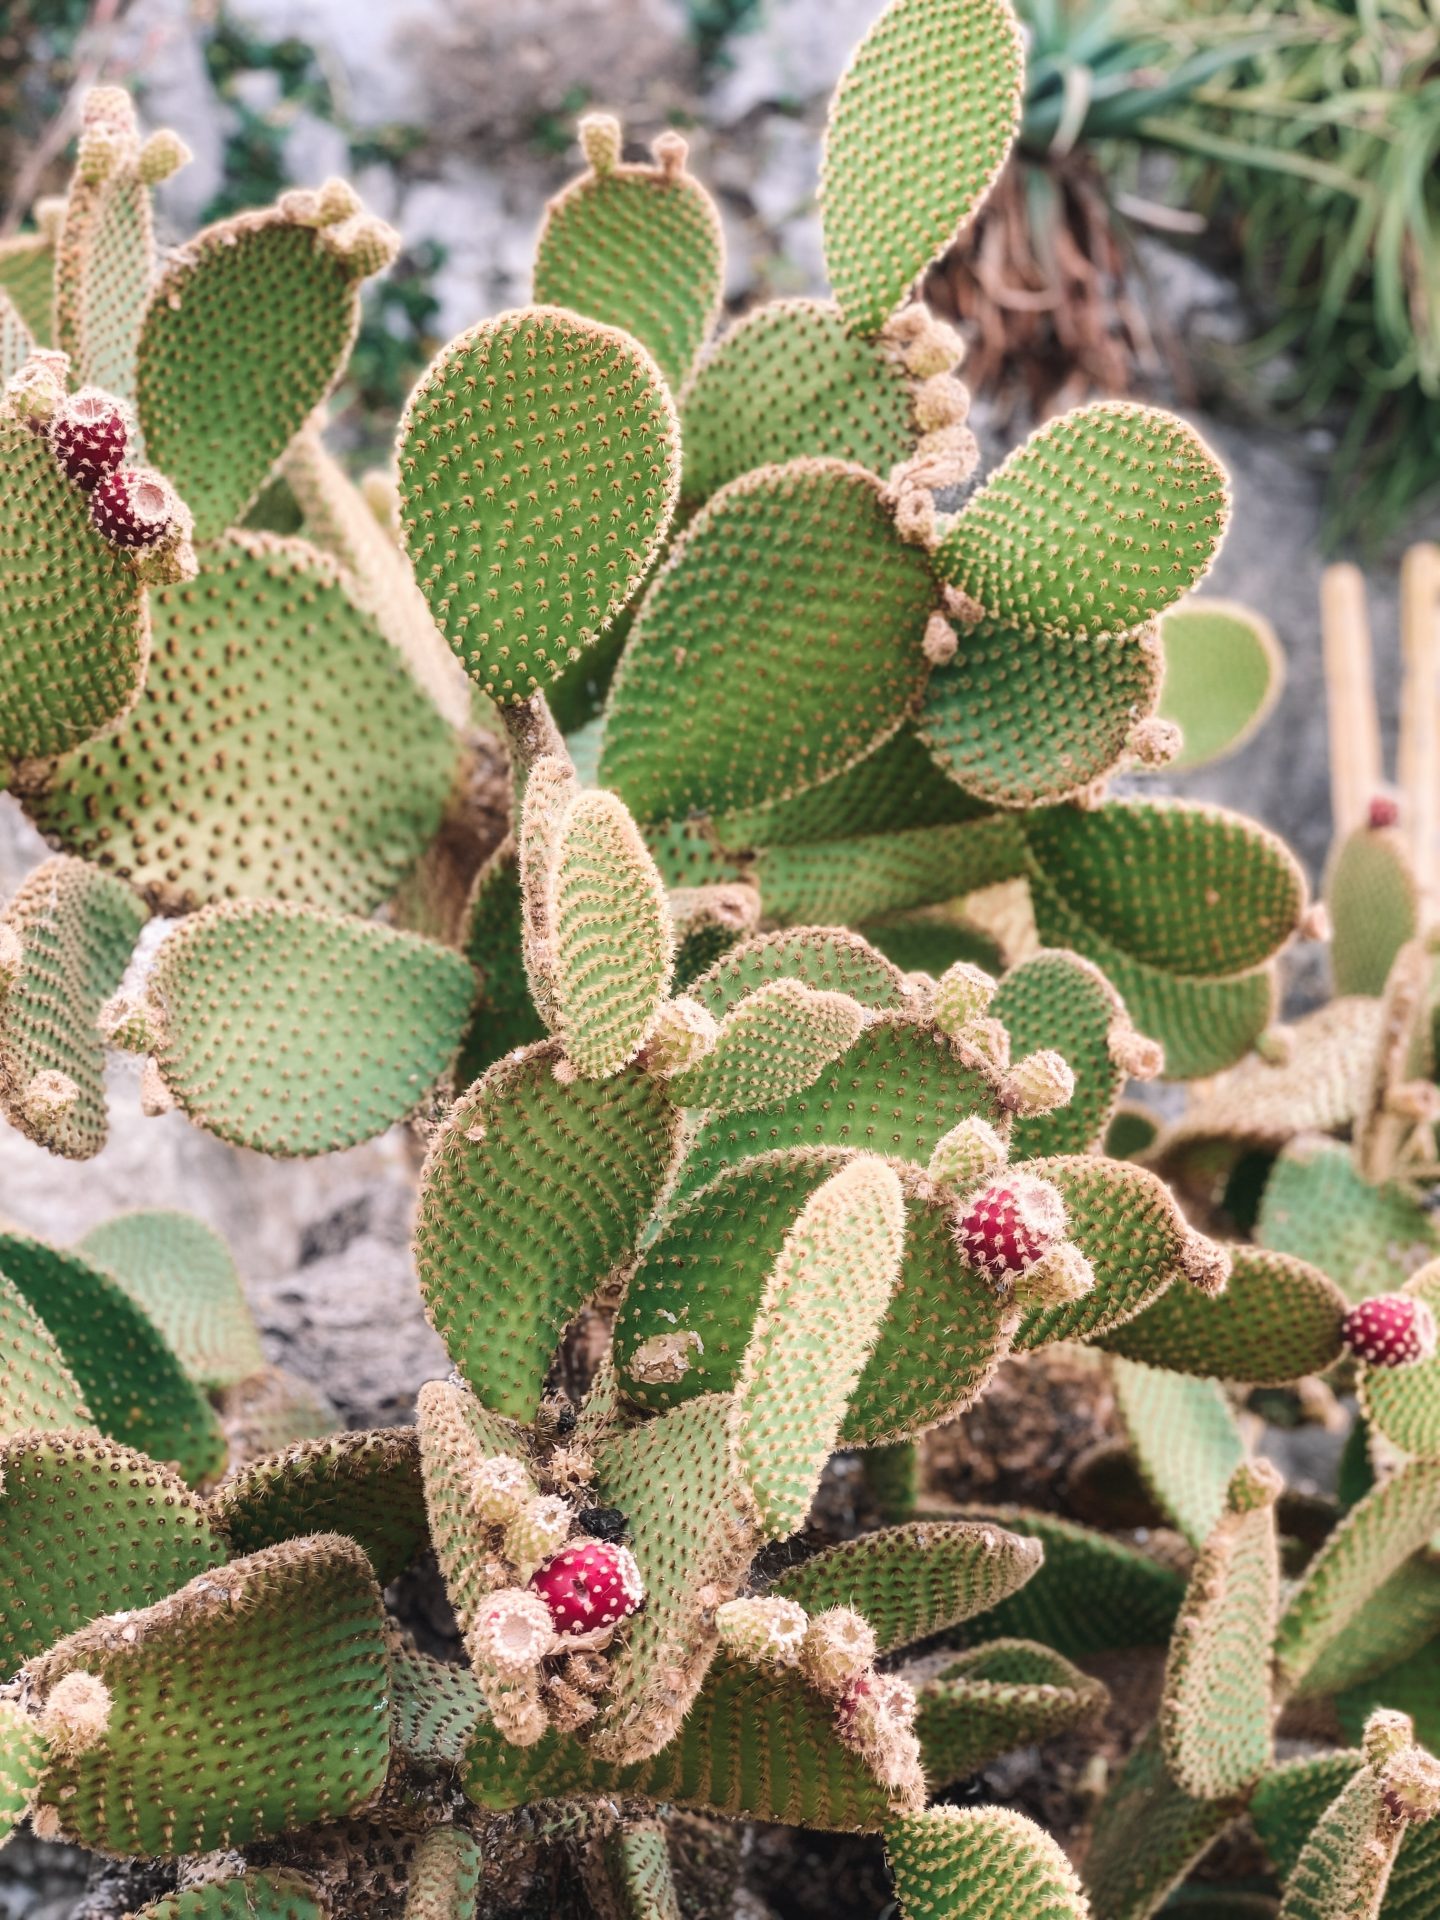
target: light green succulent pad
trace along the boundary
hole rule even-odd
[[[264,1364],[258,1336],[230,1250],[220,1236],[195,1216],[159,1208],[123,1213],[93,1229],[78,1244],[78,1251],[108,1272],[157,1325],[192,1378],[205,1388],[222,1388],[248,1377]]]

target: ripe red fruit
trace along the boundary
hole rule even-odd
[[[1375,1296],[1352,1307],[1343,1320],[1343,1338],[1356,1357],[1371,1367],[1403,1367],[1431,1357],[1436,1350],[1437,1332],[1433,1313],[1425,1301],[1404,1293]]]
[[[573,1542],[545,1562],[530,1579],[529,1586],[547,1605],[556,1634],[570,1639],[609,1628],[633,1614],[644,1600],[644,1588],[637,1564],[628,1549],[609,1542],[582,1540]]]
[[[91,519],[100,533],[114,544],[130,548],[149,548],[174,535],[180,529],[184,510],[173,488],[161,475],[148,468],[119,468],[99,478],[91,494]]]
[[[1067,1224],[1063,1201],[1054,1187],[1029,1175],[1015,1174],[987,1186],[969,1200],[954,1229],[960,1249],[971,1264],[997,1282],[1021,1275],[1039,1260],[1062,1238]]]
[[[128,442],[128,427],[120,403],[96,388],[85,388],[63,402],[50,424],[50,439],[59,463],[70,479],[86,491],[93,489],[104,475],[113,471],[123,462]]]
[[[1394,798],[1384,795],[1377,795],[1370,800],[1367,816],[1367,826],[1374,831],[1394,827],[1399,821],[1399,806]]]

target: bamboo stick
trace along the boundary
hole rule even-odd
[[[1380,732],[1374,692],[1371,644],[1363,573],[1349,562],[1328,566],[1321,581],[1321,611],[1324,669],[1327,691],[1333,830],[1337,839],[1365,821],[1370,801],[1383,784]]]

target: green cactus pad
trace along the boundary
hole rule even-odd
[[[1228,1400],[1217,1382],[1173,1373],[1131,1361],[1117,1359],[1112,1370],[1116,1399],[1141,1475],[1160,1507],[1197,1550],[1207,1541],[1223,1510],[1227,1485],[1246,1457],[1246,1448]]]
[[[390,1655],[393,1686],[394,1739],[397,1749],[410,1763],[454,1772],[462,1765],[470,1742],[486,1713],[483,1693],[468,1670],[408,1648],[392,1645]]]
[[[1167,1645],[1183,1597],[1185,1581],[1170,1567],[1105,1534],[1049,1514],[1004,1506],[956,1510],[954,1517],[988,1522],[1041,1543],[1044,1561],[1019,1590],[973,1619],[959,1637],[971,1644],[1009,1638],[1036,1639],[1074,1660],[1105,1650]]]
[[[863,1031],[856,1043],[803,1090],[762,1113],[706,1118],[695,1132],[679,1177],[678,1193],[689,1193],[755,1153],[789,1146],[830,1145],[862,1149],[924,1165],[941,1137],[963,1118],[976,1115],[1004,1128],[993,1074],[964,1062],[954,1044],[929,1025],[920,1025],[902,1015],[881,1015]]]
[[[212,1502],[213,1519],[238,1556],[320,1531],[344,1534],[364,1548],[382,1587],[403,1573],[427,1543],[426,1511],[415,1432],[407,1428],[343,1434],[298,1442],[283,1453],[250,1463],[225,1480]]]
[[[414,1110],[453,1059],[469,1014],[475,979],[462,957],[423,938],[329,912],[278,903],[238,902],[204,909],[180,923],[164,942],[146,985],[151,1004],[161,1012],[155,1057],[168,1089],[193,1121],[225,1140],[283,1157],[332,1152],[370,1138]]]
[[[40,1795],[65,1837],[105,1852],[168,1857],[238,1845],[312,1822],[338,1817],[365,1803],[384,1781],[389,1758],[388,1683],[381,1598],[368,1561],[357,1545],[332,1534],[275,1546],[203,1575],[168,1598],[121,1623],[107,1616],[63,1641],[30,1668],[41,1698],[66,1674],[83,1671],[102,1679],[113,1697],[108,1726],[100,1740],[79,1754],[53,1757]]]
[[[1281,1585],[1274,1502],[1281,1485],[1279,1473],[1246,1465],[1238,1468],[1224,1497],[1223,1512],[1201,1548],[1171,1644],[1158,1720],[1165,1765],[1176,1784],[1195,1799],[1228,1800],[1250,1787],[1271,1763],[1274,1708],[1266,1650],[1272,1641]]]
[[[665,1827],[659,1820],[626,1822],[605,1843],[603,1856],[606,1878],[611,1897],[617,1901],[618,1920],[681,1920],[681,1910],[670,1859]]]
[[[918,1689],[917,1727],[928,1781],[937,1787],[968,1778],[1006,1753],[1085,1726],[1096,1717],[1108,1697],[1105,1687],[1044,1646],[1018,1640],[1001,1640],[967,1652]]]
[[[950,778],[978,800],[1004,807],[1037,806],[1080,792],[1116,769],[1125,757],[1135,724],[1155,711],[1163,660],[1149,632],[1068,636],[1026,632],[1005,620],[987,618],[962,633],[954,659],[932,672],[918,720],[921,735]]]
[[[1313,1829],[1326,1810],[1364,1764],[1360,1751],[1336,1751],[1281,1762],[1257,1782],[1247,1812],[1268,1858],[1282,1880],[1289,1878]]]
[[[29,1810],[43,1774],[48,1748],[47,1740],[30,1714],[21,1705],[9,1700],[0,1701],[0,1845]]]
[[[1432,1357],[1401,1367],[1360,1366],[1357,1390],[1363,1415],[1375,1432],[1405,1454],[1432,1459],[1440,1456],[1440,1358]],[[1426,1303],[1433,1313],[1440,1309],[1440,1263],[1432,1262],[1406,1283],[1402,1292]]]
[[[1329,1644],[1307,1673],[1303,1690],[1308,1696],[1347,1695],[1340,1709],[1343,1725],[1358,1737],[1367,1713],[1358,1712],[1357,1692],[1372,1705],[1389,1705],[1423,1713],[1423,1704],[1417,1696],[1429,1687],[1428,1666],[1440,1644],[1432,1646],[1440,1621],[1440,1565],[1428,1547],[1406,1560],[1370,1594],[1364,1606]],[[1431,1724],[1422,1737],[1430,1744],[1430,1733],[1440,1733],[1433,1715],[1423,1715]],[[1409,1691],[1401,1691],[1406,1680],[1415,1683]]]
[[[1113,1353],[1171,1371],[1257,1385],[1278,1385],[1326,1371],[1339,1356],[1346,1299],[1324,1273],[1300,1259],[1246,1246],[1231,1249],[1231,1273],[1224,1293],[1215,1298],[1183,1284],[1171,1287],[1133,1319],[1101,1336],[1097,1342]]]
[[[12,303],[37,346],[48,347],[52,344],[54,282],[54,253],[52,240],[45,232],[14,235],[0,242],[0,288]]]
[[[1254,1234],[1262,1246],[1319,1264],[1351,1302],[1394,1289],[1409,1273],[1440,1253],[1440,1237],[1431,1218],[1399,1184],[1372,1185],[1361,1177],[1348,1150],[1338,1143],[1308,1136],[1297,1141],[1277,1158],[1266,1188]]]
[[[481,869],[466,907],[461,946],[481,982],[478,999],[455,1067],[456,1084],[464,1088],[507,1053],[545,1038],[547,1030],[535,1008],[525,971],[522,944],[522,901],[518,857],[513,841],[507,838]]]
[[[1309,1691],[1308,1677],[1331,1646],[1401,1566],[1426,1544],[1440,1523],[1440,1461],[1412,1461],[1372,1489],[1343,1516],[1288,1597],[1276,1631],[1277,1676],[1285,1691]]]
[[[645,1606],[628,1623],[611,1667],[611,1684],[588,1744],[599,1759],[624,1764],[656,1755],[672,1739],[693,1703],[717,1646],[712,1595],[735,1595],[759,1541],[752,1504],[734,1463],[735,1410],[730,1397],[711,1394],[610,1439],[596,1451],[596,1498],[626,1514],[646,1594]]]
[[[1101,1804],[1086,1865],[1086,1888],[1096,1914],[1106,1920],[1148,1920],[1164,1906],[1166,1896],[1185,1878],[1189,1870],[1240,1811],[1239,1802],[1197,1800],[1187,1795],[1166,1770],[1157,1732],[1153,1731],[1135,1748]]]
[[[1390,1876],[1407,1824],[1395,1814],[1375,1770],[1362,1765],[1319,1818],[1287,1878],[1277,1920],[1379,1920]]]
[[[766,1591],[799,1603],[812,1613],[839,1606],[854,1607],[876,1631],[878,1653],[886,1654],[949,1629],[1001,1603],[1035,1575],[1044,1557],[1038,1542],[985,1521],[926,1520],[874,1532],[823,1551],[782,1573]]]
[[[959,1807],[945,1805],[906,1815],[886,1825],[885,1844],[902,1920],[1005,1920],[1008,1915],[1023,1914],[1027,1920],[1089,1920],[1090,1909],[1073,1868],[1055,1840],[1021,1812],[995,1807]]]
[[[1006,973],[988,1010],[1009,1032],[1011,1060],[1016,1062],[1040,1047],[1058,1050],[1075,1075],[1075,1090],[1067,1104],[1047,1114],[1015,1117],[1011,1135],[1011,1156],[1016,1160],[1048,1154],[1079,1154],[1093,1151],[1103,1138],[1126,1077],[1111,1044],[1129,1032],[1129,1020],[1119,996],[1100,970],[1076,954],[1042,950]]]
[[[268,1365],[216,1396],[230,1450],[230,1466],[235,1468],[283,1451],[301,1440],[326,1437],[341,1426],[334,1409],[314,1387],[296,1375]]]
[[[574,797],[557,829],[549,867],[547,912],[555,1012],[568,1059],[581,1074],[592,1080],[608,1078],[629,1064],[651,1036],[672,983],[675,945],[662,877],[624,804],[613,794],[589,789]]]
[[[105,1271],[76,1252],[57,1249],[27,1235],[0,1232],[0,1269],[49,1329],[99,1428],[113,1439],[143,1450],[155,1460],[176,1463],[186,1479],[196,1483],[220,1471],[226,1451],[216,1416],[152,1321]]]
[[[831,302],[797,299],[766,302],[731,327],[702,360],[683,398],[684,470],[681,495],[696,503],[756,467],[812,456],[852,461],[883,477],[914,452],[916,436],[910,385],[901,359],[848,332],[838,308]]]
[[[0,1272],[0,1438],[31,1429],[88,1428],[94,1423],[78,1384],[63,1358],[59,1346],[20,1290]]]
[[[145,592],[129,555],[104,539],[91,523],[86,494],[65,476],[47,440],[22,421],[0,417],[0,658],[0,763],[14,764],[62,753],[114,726],[133,707],[144,683],[151,642]]]
[[[1037,431],[996,471],[955,520],[936,556],[940,573],[995,620],[1023,632],[1079,635],[1124,634],[1150,621],[1196,584],[1214,557],[1229,517],[1229,497],[1224,472],[1212,452],[1186,424],[1170,414],[1124,402],[1099,402],[1061,415]]]
[[[8,382],[34,351],[35,343],[14,305],[4,292],[0,290],[0,384]]]
[[[667,897],[675,943],[674,983],[677,992],[683,992],[729,950],[757,931],[760,915],[759,895],[749,884],[724,882],[672,889]]]
[[[724,1113],[750,1111],[774,1105],[809,1086],[823,1069],[856,1042],[864,1020],[864,1010],[846,995],[818,992],[793,979],[780,979],[762,986],[727,1011],[714,1034],[713,1044],[697,1063],[667,1078],[667,1092],[679,1105]]]
[[[133,1920],[331,1920],[331,1909],[308,1877],[282,1870],[260,1870],[241,1873],[224,1880],[177,1892],[139,1910]]]
[[[686,992],[720,1021],[743,998],[778,979],[793,979],[819,992],[842,993],[872,1011],[898,1012],[914,999],[899,970],[858,934],[840,927],[816,926],[760,935],[733,948],[690,984]]]
[[[170,479],[194,515],[196,539],[210,541],[241,519],[289,443],[330,391],[346,362],[359,320],[357,275],[319,229],[292,221],[279,208],[243,213],[209,227],[174,254],[151,293],[140,333],[137,372],[138,407],[149,457]]]
[[[412,395],[398,437],[402,538],[437,625],[482,691],[505,703],[560,680],[631,599],[665,536],[678,486],[678,427],[663,380],[649,355],[625,334],[556,309],[539,307],[484,322],[444,347]]]
[[[1184,744],[1170,764],[1172,771],[1186,771],[1218,761],[1245,745],[1266,721],[1278,700],[1285,678],[1285,658],[1270,622],[1246,607],[1206,597],[1170,608],[1161,619],[1160,632],[1164,658],[1164,681],[1159,704],[1160,717],[1180,726]]]
[[[27,802],[40,829],[68,850],[126,875],[164,910],[180,911],[226,896],[293,899],[367,914],[386,899],[438,829],[458,760],[458,741],[368,615],[358,609],[335,565],[305,543],[256,534],[233,534],[203,550],[201,575],[192,583],[151,592],[156,653],[146,693],[120,732],[61,761],[47,790]]]
[[[1024,841],[1014,816],[994,815],[976,822],[878,835],[820,845],[779,846],[765,850],[754,863],[767,916],[783,924],[852,920],[863,921],[943,901],[1019,876],[1026,868]],[[1051,944],[1066,944],[1064,935],[1056,935]],[[1101,959],[1106,972],[1114,974],[1108,959]]]
[[[123,1213],[95,1228],[77,1244],[77,1250],[106,1270],[156,1324],[191,1377],[207,1390],[234,1385],[264,1365],[257,1329],[229,1248],[215,1231],[194,1215],[156,1209]]]
[[[654,1079],[632,1068],[605,1082],[556,1080],[559,1044],[551,1041],[500,1061],[457,1104],[434,1142],[422,1179],[415,1243],[416,1264],[429,1317],[485,1406],[528,1421],[538,1404],[549,1359],[564,1327],[605,1278],[630,1255],[668,1176],[678,1143],[679,1115]]]
[[[875,335],[929,262],[976,213],[992,187],[1019,128],[1024,59],[1016,19],[1003,0],[892,0],[852,55],[832,101],[822,170],[821,213],[827,271],[847,327],[859,335]]]
[[[1330,954],[1333,988],[1337,995],[1381,996],[1398,952],[1419,932],[1420,904],[1418,887],[1407,843],[1398,829],[1362,826],[1337,843],[1326,870],[1324,894],[1332,929]]]
[[[103,1044],[95,1023],[100,1009],[119,984],[147,915],[132,889],[74,859],[56,857],[30,872],[0,917],[20,943],[21,961],[18,977],[0,999],[0,1098],[10,1122],[51,1151],[72,1159],[88,1159],[101,1150],[107,1135]],[[74,1098],[56,1108],[35,1101],[30,1091],[37,1075],[60,1075],[76,1089]]]
[[[55,250],[55,299],[56,345],[70,356],[72,383],[77,387],[97,387],[131,401],[135,394],[139,332],[155,269],[156,254],[149,189],[137,173],[138,143],[128,157],[101,179],[86,180],[80,172],[72,179]]]
[[[482,1855],[479,1841],[470,1832],[454,1827],[437,1827],[428,1832],[418,1844],[411,1866],[405,1908],[405,1920],[474,1920],[482,1873]]]
[[[718,210],[703,186],[684,167],[614,165],[597,172],[593,167],[548,203],[536,245],[532,294],[537,304],[570,310],[629,334],[650,352],[672,390],[678,394],[719,312],[725,248]]]
[[[81,1628],[101,1614],[146,1606],[227,1559],[226,1544],[210,1525],[205,1506],[175,1476],[152,1460],[91,1433],[56,1431],[18,1435],[0,1445],[5,1490],[0,1505],[0,1668],[6,1677],[63,1636]]]
[[[893,735],[918,699],[929,669],[921,641],[938,592],[924,552],[900,540],[876,479],[860,467],[828,460],[804,460],[751,472],[716,494],[681,536],[646,594],[609,697],[600,775],[643,820],[679,820],[694,810],[726,812],[784,798],[841,772]]]
[[[1005,957],[993,939],[967,923],[951,918],[946,908],[922,911],[912,916],[889,916],[866,924],[860,931],[883,953],[906,972],[924,972],[937,978],[958,961],[965,961],[995,975],[1005,970]]]
[[[421,1388],[417,1403],[420,1460],[430,1532],[450,1603],[462,1634],[470,1632],[479,1602],[496,1584],[487,1571],[483,1534],[476,1524],[473,1502],[475,1470],[485,1461],[503,1453],[527,1463],[530,1449],[522,1430],[487,1411],[463,1383],[432,1381]]]

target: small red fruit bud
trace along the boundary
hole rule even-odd
[[[633,1555],[622,1546],[590,1539],[572,1543],[541,1565],[529,1582],[530,1588],[547,1605],[556,1634],[568,1638],[582,1637],[611,1627],[635,1613],[644,1599],[643,1583]]]
[[[91,519],[102,535],[116,545],[134,549],[148,549],[182,532],[188,516],[175,491],[161,475],[148,468],[119,468],[99,478],[91,494]]]
[[[1426,1302],[1411,1295],[1400,1293],[1376,1296],[1357,1304],[1346,1314],[1342,1329],[1344,1341],[1357,1358],[1370,1367],[1402,1367],[1430,1358],[1435,1354],[1437,1334],[1434,1316]]]
[[[104,475],[113,472],[123,462],[128,442],[127,422],[120,403],[96,388],[84,388],[63,402],[50,424],[50,438],[58,460],[68,477],[86,491],[93,489]]]
[[[1376,795],[1370,801],[1367,814],[1367,826],[1372,830],[1381,830],[1391,828],[1397,825],[1399,818],[1399,806],[1395,799],[1386,795]]]
[[[1063,1237],[1066,1226],[1065,1206],[1054,1186],[1031,1176],[1017,1174],[983,1188],[968,1201],[954,1231],[961,1250],[971,1264],[997,1282],[1018,1277],[1044,1257]]]

